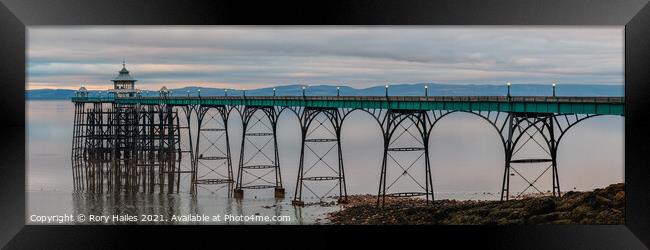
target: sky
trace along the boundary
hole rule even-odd
[[[77,89],[82,85],[89,89],[103,90],[112,87],[110,80],[116,77],[124,60],[133,77],[139,80],[135,85],[141,89],[156,90],[163,86],[174,88],[189,86],[245,89],[296,84],[319,85],[345,85],[357,88],[403,83],[484,84],[504,84],[508,82],[519,84],[548,84],[555,79],[558,83],[623,85],[624,79],[624,26],[618,26],[383,26],[297,26],[281,27],[239,26],[45,26],[28,28],[28,42],[27,89]]]

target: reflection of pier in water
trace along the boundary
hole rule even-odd
[[[561,195],[557,161],[557,151],[563,137],[569,129],[583,120],[600,115],[624,115],[624,98],[617,97],[444,96],[399,97],[310,96],[289,97],[268,96],[174,96],[164,87],[158,97],[143,97],[132,87],[118,89],[110,98],[89,97],[83,89],[72,100],[75,104],[74,132],[72,157],[75,189],[96,193],[178,193],[183,186],[194,195],[198,189],[216,185],[240,200],[244,195],[244,190],[274,189],[275,198],[285,197],[278,151],[277,134],[277,120],[284,111],[298,118],[302,141],[296,182],[292,205],[304,205],[303,195],[307,194],[319,200],[334,196],[345,203],[347,193],[341,143],[341,132],[345,119],[353,112],[363,112],[372,116],[382,130],[383,146],[383,161],[379,178],[378,205],[383,205],[386,197],[424,197],[427,203],[433,200],[434,187],[429,156],[430,133],[437,123],[449,114],[461,112],[475,115],[488,122],[499,136],[504,152],[504,164],[501,193],[501,199],[517,198],[531,192],[544,193],[536,185],[542,176],[551,175],[553,196]],[[238,166],[234,175],[228,133],[228,120],[235,113],[242,118],[243,129]],[[518,177],[526,183],[524,189],[510,195],[511,177]],[[544,152],[544,156],[532,157],[523,154],[531,144]],[[539,166],[540,172],[532,176],[526,176],[521,169],[532,165]],[[406,181],[416,188],[407,189],[399,185]]]
[[[227,197],[223,197],[215,199],[198,199],[196,195],[184,194],[162,194],[158,193],[150,194],[145,193],[119,194],[108,193],[102,194],[83,192],[72,193],[72,202],[73,214],[81,214],[86,215],[86,221],[75,223],[82,224],[216,224],[222,225],[257,224],[277,225],[284,224],[304,224],[305,220],[317,222],[325,212],[334,211],[335,207],[325,209],[312,205],[306,213],[301,206],[294,206],[280,198],[271,198],[256,200],[244,201]],[[210,217],[210,221],[171,221],[172,216],[191,216],[205,215]],[[255,216],[261,216],[265,218],[288,216],[292,219],[283,221],[278,220],[274,221],[251,220]],[[137,216],[137,221],[116,221],[111,217],[124,215]],[[88,221],[89,215],[98,216],[109,216],[108,221]],[[150,219],[161,218],[165,221],[141,221],[142,215],[155,216]],[[220,221],[213,221],[212,216],[220,215]],[[230,216],[230,220],[226,220],[226,216]],[[247,215],[249,220],[243,220]]]
[[[137,193],[129,194],[100,194],[84,192],[77,192],[72,194],[72,198],[74,213],[86,215],[86,218],[91,215],[98,216],[110,216],[109,222],[94,222],[88,221],[78,223],[85,224],[133,224],[135,221],[119,221],[113,220],[112,216],[122,216],[126,215],[133,216],[137,216],[137,221],[140,221],[142,215],[162,215],[165,219],[169,219],[173,215],[178,215],[182,209],[180,207],[183,203],[178,195]],[[170,223],[168,222],[160,221],[158,222],[139,222],[143,224]]]

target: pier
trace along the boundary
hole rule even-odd
[[[339,196],[346,197],[345,178],[340,145],[340,129],[347,116],[353,112],[367,112],[373,116],[382,130],[384,142],[384,162],[380,179],[380,196],[426,196],[427,200],[433,200],[433,187],[428,159],[425,160],[424,185],[421,191],[387,193],[389,182],[386,178],[387,161],[409,152],[418,151],[428,158],[428,142],[430,132],[439,120],[454,112],[471,113],[488,121],[500,136],[505,155],[502,199],[508,199],[510,178],[513,164],[548,162],[553,176],[553,194],[560,195],[556,158],[557,148],[566,132],[580,121],[599,115],[624,115],[624,97],[499,97],[495,96],[449,97],[340,97],[324,96],[290,97],[267,96],[241,97],[210,96],[202,97],[126,97],[106,98],[74,97],[75,115],[73,156],[76,187],[101,192],[104,179],[109,188],[123,184],[131,191],[154,191],[153,185],[163,187],[167,183],[167,191],[175,193],[181,173],[192,173],[192,185],[235,184],[234,195],[241,198],[244,189],[275,188],[277,196],[284,196],[277,149],[276,130],[278,116],[283,112],[290,112],[299,118],[303,141],[295,196],[297,205],[301,202],[301,187],[312,181],[335,181],[340,185]],[[216,133],[227,133],[227,121],[231,114],[239,114],[244,122],[242,153],[246,147],[262,147],[249,138],[268,137],[274,149],[267,165],[246,165],[248,155],[241,153],[235,181],[228,139],[223,142],[223,156],[197,154],[202,142],[219,137]],[[304,172],[309,166],[303,166],[306,148],[315,143],[329,143],[337,146],[330,152],[338,155],[338,161],[330,164],[337,171],[331,176],[305,176]],[[542,133],[550,157],[541,159],[520,159],[514,157],[521,145],[530,142],[530,136]],[[196,175],[199,166],[214,166],[223,160],[228,168],[226,178],[199,179]],[[244,183],[244,174],[272,168],[275,178],[270,183],[255,185]],[[308,138],[309,129],[325,129],[324,124],[333,129],[332,138]],[[417,134],[410,146],[392,147],[391,142],[401,136]],[[198,117],[200,136],[191,139],[189,123],[192,116]],[[250,132],[249,126],[263,122],[269,128],[263,132]],[[179,169],[183,153],[191,161],[189,169]],[[207,127],[202,124],[210,120],[221,127]],[[180,141],[188,141],[189,148],[181,148]],[[178,121],[182,118],[184,126]],[[531,179],[531,188],[535,188]],[[194,141],[196,148],[191,148]]]
[[[274,197],[283,198],[285,194],[278,151],[277,134],[278,118],[285,111],[298,117],[302,139],[298,172],[295,179],[294,205],[305,205],[302,196],[308,192],[321,199],[335,193],[340,202],[346,202],[347,193],[344,162],[341,144],[341,128],[351,113],[364,112],[372,116],[382,132],[383,144],[383,159],[378,184],[378,206],[383,206],[386,197],[423,197],[425,202],[430,203],[434,200],[434,187],[429,156],[430,135],[436,124],[450,114],[460,112],[476,115],[488,122],[501,139],[494,144],[504,148],[503,177],[501,181],[501,200],[507,200],[511,197],[510,178],[522,178],[528,185],[524,190],[512,191],[516,199],[528,190],[542,191],[535,186],[542,175],[550,175],[552,180],[552,196],[561,196],[557,159],[558,148],[565,134],[575,125],[589,118],[605,115],[625,116],[624,97],[493,96],[380,96],[305,96],[257,96],[172,96],[166,88],[161,89],[156,97],[143,97],[133,86],[134,80],[126,76],[116,78],[114,91],[110,97],[90,97],[83,88],[72,100],[75,106],[72,157],[73,178],[75,190],[91,192],[146,192],[177,193],[183,176],[189,176],[190,193],[196,193],[199,185],[226,185],[229,195],[242,199],[247,189],[274,189]],[[237,167],[232,164],[227,120],[233,115],[240,115],[243,125],[241,152]],[[523,145],[535,143],[548,155],[542,158],[520,157]],[[524,176],[516,169],[526,164],[542,164],[546,166],[539,176]],[[402,178],[411,179],[420,188],[415,190],[399,190],[392,185]],[[326,194],[316,194],[309,188],[314,182],[331,183],[332,187]],[[325,168],[330,175],[312,175],[313,168]],[[324,154],[312,149],[317,146],[329,149]],[[316,160],[316,164],[306,164],[308,158]],[[192,128],[198,129],[193,137]],[[535,139],[536,134],[544,141]]]

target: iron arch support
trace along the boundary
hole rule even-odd
[[[348,116],[352,113],[356,111],[359,111],[364,112],[368,114],[376,121],[378,126],[381,130],[382,134],[385,134],[384,123],[387,111],[384,109],[367,109],[357,108],[354,108],[350,109],[341,109],[341,110],[343,114],[341,120],[341,127],[343,126],[344,122]]]
[[[564,137],[564,136],[568,131],[570,129],[579,123],[590,118],[602,116],[603,115],[597,114],[590,114],[592,115],[587,115],[581,118],[579,118],[575,121],[570,123],[566,128],[557,128],[560,130],[560,134],[557,140],[557,141],[558,146],[560,142]],[[566,118],[567,115],[555,115],[553,119],[555,120],[556,124],[560,125],[560,123],[556,117],[560,117],[564,116]]]
[[[428,132],[428,137],[430,137],[430,134],[433,129],[442,118],[454,113],[465,113],[469,114],[474,115],[484,120],[490,124],[498,135],[501,141],[504,148],[506,147],[506,140],[503,134],[503,129],[504,128],[499,128],[499,115],[495,116],[493,121],[489,116],[489,112],[487,117],[480,112],[468,111],[458,110],[454,110],[450,111],[443,112],[432,121],[431,122],[431,128]],[[504,123],[507,122],[507,115],[505,119]],[[494,113],[500,113],[499,111]],[[501,124],[501,127],[505,124]],[[434,112],[436,111],[431,110]]]

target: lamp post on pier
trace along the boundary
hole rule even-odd
[[[553,80],[552,85],[552,96],[555,97],[556,97],[556,80]]]

